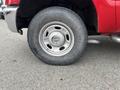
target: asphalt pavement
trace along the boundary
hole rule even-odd
[[[108,37],[104,36],[99,36],[89,37],[89,42],[86,50],[83,56],[78,62],[72,65],[66,66],[54,66],[48,65],[42,62],[35,57],[30,50],[28,46],[27,39],[27,30],[24,31],[24,35],[22,36],[18,34],[13,33],[8,29],[6,24],[4,20],[0,20],[0,90],[120,90],[120,44],[117,43],[113,41]]]

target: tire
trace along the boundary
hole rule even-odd
[[[69,9],[62,7],[50,7],[41,11],[34,17],[29,26],[28,31],[28,42],[31,49],[35,56],[41,60],[42,61],[48,64],[53,65],[69,65],[74,63],[79,59],[83,52],[86,46],[87,42],[87,31],[85,26],[82,20],[76,13]],[[43,34],[45,33],[43,33],[41,34],[42,31],[45,32],[45,30],[47,31],[47,28],[43,30],[44,26],[45,28],[47,24],[48,25],[50,26],[51,23],[51,26],[48,30],[48,31],[51,30],[51,31],[49,35],[50,36],[46,36],[46,37]],[[51,45],[52,49],[51,48],[46,46],[46,44],[42,46],[41,42],[42,43],[46,43],[44,42],[50,43],[50,41],[53,41]],[[68,32],[71,34],[69,34],[70,36],[68,40],[70,41],[68,41],[65,39],[68,38],[61,34],[65,33],[64,34]],[[60,24],[61,25],[60,28],[59,27],[57,27],[54,31],[54,29],[49,29],[53,27],[52,26]],[[62,30],[61,28],[65,25],[65,30],[68,30],[68,27],[71,31],[69,32],[69,31],[64,31],[63,27]],[[66,44],[62,52],[61,48],[62,45],[63,45]],[[59,31],[61,32],[57,32],[56,29],[59,29],[61,30]],[[46,40],[46,41],[44,41],[44,37],[46,38]],[[53,42],[56,45],[54,46],[53,47]],[[46,51],[50,49],[50,52],[48,52]],[[47,41],[48,37],[51,40],[48,40]],[[50,38],[51,36],[52,38],[52,39]],[[63,43],[64,40],[64,44],[61,43]],[[58,47],[56,46],[57,44],[58,46]],[[44,48],[48,47],[47,48],[47,49]],[[57,40],[59,41],[54,41]],[[51,34],[52,32],[52,36]],[[69,43],[67,44],[65,43]]]
[[[3,14],[0,14],[0,19],[4,19],[3,20],[5,19]]]
[[[2,16],[0,12],[0,19],[2,19]]]

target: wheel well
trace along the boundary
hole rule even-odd
[[[93,0],[87,0],[89,1],[85,0],[82,2],[84,3],[80,3],[85,5],[81,7],[75,7],[71,9],[76,12],[83,20],[87,28],[88,34],[90,35],[94,35],[99,34],[98,31],[98,27],[97,14],[96,9],[92,1]]]
[[[18,10],[17,17],[17,25],[18,29],[24,28],[28,27],[29,24],[32,19],[40,10],[53,6],[59,6],[68,8],[76,12],[83,20],[87,28],[88,32],[89,35],[93,35],[96,34],[94,35],[98,34],[97,31],[97,15],[95,7],[92,1],[93,0],[50,0],[52,1],[48,0],[44,0],[47,2],[48,2],[48,1],[52,3],[46,3],[44,5],[42,4],[44,6],[39,7],[41,2],[34,3],[36,2],[33,3],[35,4],[30,3],[31,2],[35,0],[29,0],[29,4],[26,2],[27,3],[23,2],[26,0],[21,0],[21,2]],[[29,11],[27,11],[28,9],[29,6]],[[40,1],[42,0],[37,0]],[[38,8],[37,6],[38,4]]]

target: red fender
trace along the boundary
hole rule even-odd
[[[116,15],[115,11],[116,13],[115,6],[115,1],[113,0],[93,0],[93,2],[96,8],[98,19],[98,32],[100,33],[104,33],[102,34],[107,33],[113,33],[117,32],[116,27]]]
[[[117,30],[119,33],[120,29],[120,0],[116,0],[116,13],[117,19],[116,17],[117,23]]]
[[[9,6],[12,5],[19,5],[20,1],[21,0],[6,0],[5,3],[5,4]]]

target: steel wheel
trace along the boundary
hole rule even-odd
[[[48,54],[54,56],[61,56],[65,55],[70,52],[74,45],[74,35],[72,31],[66,24],[60,22],[54,21],[56,22],[51,22],[43,26],[44,27],[40,30],[39,37],[39,43],[43,50]]]

